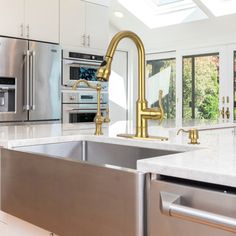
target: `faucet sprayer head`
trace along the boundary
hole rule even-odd
[[[97,71],[96,75],[98,79],[98,80],[103,81],[108,81],[109,79],[109,77],[111,73],[111,66],[112,58],[106,56],[104,61],[101,64],[98,70]]]

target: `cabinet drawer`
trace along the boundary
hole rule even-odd
[[[151,236],[207,236],[211,235],[218,236],[232,236],[236,234],[236,194],[226,192],[224,188],[220,189],[212,188],[204,186],[198,186],[194,187],[184,183],[179,184],[179,183],[160,180],[151,180],[149,218],[149,228]]]

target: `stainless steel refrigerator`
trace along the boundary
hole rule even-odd
[[[61,59],[61,51],[59,45],[26,40],[0,37],[0,122],[13,121],[30,121],[53,120],[57,120],[61,119],[61,97],[60,93]]]

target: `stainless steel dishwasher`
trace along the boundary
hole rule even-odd
[[[166,155],[174,152],[161,150],[122,145],[94,142],[81,141],[77,142],[72,142],[21,147],[16,150],[1,149],[1,158],[2,210],[38,226],[62,236],[147,236],[146,227],[146,179],[150,176],[136,170],[136,164],[137,160],[156,156]]]
[[[167,177],[162,177],[151,180],[150,191],[151,189],[150,197],[149,214],[148,212],[149,225],[148,230],[150,236],[231,236],[236,235],[236,190],[232,188],[184,180]]]

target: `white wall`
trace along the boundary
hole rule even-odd
[[[127,119],[127,100],[128,102],[127,93],[127,87],[128,73],[127,75],[128,70],[127,66],[128,60],[127,62],[128,57],[127,55],[128,53],[124,51],[117,50],[114,56],[113,60],[111,73],[109,81],[109,99],[110,117],[111,121],[116,122],[116,121],[125,120]]]
[[[236,43],[236,31],[234,26],[234,22],[236,22],[236,15],[231,15],[229,16],[221,17],[205,20],[183,24],[171,26],[150,31],[147,35],[142,35],[146,47],[148,52],[158,52],[171,50],[193,48],[199,47],[216,46],[222,44],[227,44]]]

